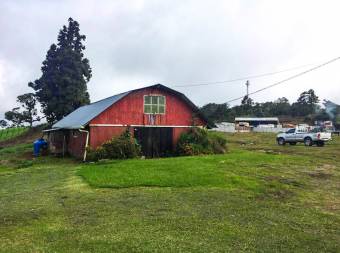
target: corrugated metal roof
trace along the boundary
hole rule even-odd
[[[131,91],[115,95],[93,103],[91,104],[80,107],[53,125],[52,128],[54,128],[61,129],[59,128],[68,129],[77,129],[82,128],[90,121],[110,106],[118,101],[125,96],[131,92]]]
[[[251,117],[237,117],[236,116],[235,121],[246,121],[244,122],[251,121],[278,121],[280,120],[276,117],[253,117],[255,118]]]
[[[124,93],[118,94],[85,106],[80,107],[56,123],[51,127],[54,129],[76,129],[83,128],[94,118],[106,109],[130,93],[133,92],[148,88],[155,88],[162,89],[170,93],[179,97],[187,103],[192,109],[196,113],[206,122],[208,122],[206,118],[201,113],[197,107],[183,94],[177,91],[160,84],[155,84],[157,85],[153,85],[128,91]]]

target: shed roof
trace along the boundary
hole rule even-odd
[[[110,106],[131,92],[126,92],[124,93],[118,94],[96,102],[80,107],[57,122],[51,128],[64,129],[77,129],[84,128],[87,124],[89,122],[98,115]]]
[[[174,95],[178,96],[186,102],[191,108],[194,112],[198,113],[203,120],[207,122],[205,118],[200,112],[198,108],[183,94],[177,91],[160,84],[149,86],[129,91],[112,96],[84,106],[80,107],[57,122],[51,127],[54,129],[79,129],[83,128],[94,118],[106,109],[117,102],[124,97],[133,92],[144,89],[149,88],[157,88],[162,89]]]
[[[276,117],[237,117],[236,116],[235,121],[245,121],[243,122],[252,121],[278,121],[280,120]]]

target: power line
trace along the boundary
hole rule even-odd
[[[252,95],[260,92],[278,85],[296,78],[301,76],[318,69],[323,67],[334,62],[338,60],[340,60],[340,57],[337,57],[333,59],[319,65],[315,67],[309,69],[287,78],[280,81],[264,87],[253,92],[249,93],[249,95]],[[233,102],[238,100],[243,99],[244,96],[239,97],[234,99],[232,99],[226,102],[227,103]]]
[[[204,82],[197,83],[193,84],[177,84],[171,85],[168,87],[177,87],[175,88],[184,87],[192,87],[201,86],[212,85],[229,83],[251,79],[255,79],[268,76],[275,75],[281,73],[290,71],[302,68],[307,66],[314,65],[312,64],[307,64],[303,65],[287,69],[277,71],[273,72],[263,73],[265,74],[252,75],[244,77],[240,77],[240,78],[226,80],[222,81]]]

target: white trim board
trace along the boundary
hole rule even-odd
[[[164,127],[177,128],[187,128],[198,127],[202,128],[202,126],[191,126],[169,125],[135,125],[117,124],[89,124],[90,127],[129,127],[127,126],[134,127],[161,127],[166,128]]]

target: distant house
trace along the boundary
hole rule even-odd
[[[150,157],[161,156],[174,148],[178,139],[180,134],[195,126],[202,127],[206,125],[207,121],[200,113],[197,107],[183,94],[160,84],[150,86],[121,93],[79,108],[56,123],[47,132],[51,152],[56,153],[68,153],[77,157],[86,157],[86,152],[85,147],[90,147],[95,148],[115,136],[118,136],[128,129],[141,145],[144,154]]]
[[[265,118],[263,117],[236,117],[235,120],[235,130],[239,132],[247,132],[255,130],[260,132],[263,130],[267,130],[265,131],[272,129],[274,132],[279,129],[277,127],[279,124],[279,119],[276,117]]]
[[[279,123],[279,119],[276,117],[266,117],[268,118],[262,117],[236,117],[235,120],[235,124],[239,126],[243,126],[242,125],[251,127],[266,126],[271,126],[276,127]]]

